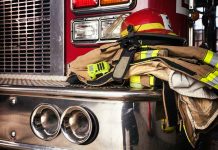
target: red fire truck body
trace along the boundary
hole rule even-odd
[[[66,75],[69,63],[78,57],[99,46],[105,43],[116,41],[119,37],[119,27],[116,28],[115,36],[110,37],[104,36],[105,32],[120,15],[123,19],[131,13],[144,9],[149,8],[168,15],[174,32],[179,36],[186,38],[188,33],[187,25],[188,5],[188,0],[77,0],[0,0],[0,130],[0,146],[15,149],[61,149],[84,150],[95,150],[99,149],[110,150],[132,149],[136,150],[185,149],[191,148],[182,133],[178,133],[174,130],[167,132],[161,131],[161,120],[158,115],[162,107],[161,90],[133,90],[128,87],[117,86],[103,87],[89,87],[79,84],[71,85],[66,82]]]
[[[87,13],[75,14],[73,11],[71,5],[72,7],[72,1],[66,0],[65,3],[65,36],[66,59],[66,63],[68,63],[75,59],[77,57],[84,54],[94,47],[95,47],[99,46],[97,44],[91,45],[93,47],[89,48],[91,46],[80,46],[85,44],[83,43],[82,42],[81,45],[74,46],[76,45],[72,42],[72,34],[71,24],[73,20],[79,18],[83,18],[81,19],[99,16],[104,16],[115,15],[119,14],[132,13],[138,11],[142,9],[150,8],[156,10],[161,13],[167,14],[169,17],[172,27],[173,31],[178,35],[182,37],[187,38],[188,36],[188,26],[187,22],[188,10],[188,0],[171,0],[167,1],[167,2],[163,0],[159,1],[155,0],[139,0],[127,1],[128,5],[129,6],[124,9],[126,11],[118,11],[120,6],[114,5],[115,8],[110,11],[106,12],[102,12],[101,9],[95,11],[91,13],[90,13],[88,8],[86,12]],[[102,41],[105,43],[108,41]]]

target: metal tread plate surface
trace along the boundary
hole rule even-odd
[[[45,78],[34,79],[37,78],[38,76],[33,77],[35,76],[30,77],[33,79],[27,78],[25,80],[25,77],[19,78],[1,78],[1,74],[0,76],[0,86],[6,86],[4,85],[14,86],[18,86],[35,87],[66,87],[77,88],[92,89],[96,89],[96,87],[89,86],[81,83],[82,84],[71,84],[67,82],[66,83],[66,78],[63,76],[58,77],[58,76],[54,77],[55,78],[57,79],[51,79],[54,78],[51,76],[47,78],[45,77],[47,76],[40,76]],[[116,85],[110,84],[112,85],[102,86],[97,88],[104,89],[129,89],[129,87],[127,86],[120,85]]]
[[[15,85],[22,86],[38,87],[64,87],[69,86],[69,83],[68,82],[60,81],[44,80],[35,80],[19,79],[0,79],[0,85],[12,85],[17,86]]]

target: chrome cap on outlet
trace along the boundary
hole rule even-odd
[[[61,129],[65,137],[71,142],[77,144],[83,144],[87,142],[89,140],[93,138],[93,132],[95,132],[97,125],[97,124],[91,113],[86,110],[85,108],[78,106],[71,106],[65,110],[61,117]]]
[[[60,130],[61,126],[60,121],[61,120],[59,112],[57,109],[57,107],[49,104],[39,104],[34,110],[31,116],[31,127],[36,136],[43,140],[51,140],[55,138],[58,134]]]

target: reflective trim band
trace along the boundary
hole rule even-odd
[[[165,29],[163,25],[159,23],[148,23],[150,24],[146,24],[134,26],[134,30],[138,32],[141,31],[147,30],[162,29],[162,30]],[[126,28],[125,30],[121,32],[121,35],[122,37],[128,35],[128,32]]]
[[[217,53],[213,53],[213,57],[210,64],[214,66],[216,67],[214,68],[218,68],[218,54]]]
[[[209,50],[208,50],[206,55],[203,61],[206,63],[211,65],[217,68],[218,68],[218,54],[213,52]]]
[[[218,81],[218,71],[216,71],[211,73],[206,77],[201,79],[201,81],[206,83],[207,82],[217,81],[216,80]]]
[[[143,88],[143,84],[142,86],[140,80],[141,82],[140,77],[141,76],[131,76],[130,79],[130,87],[135,88],[142,89]]]
[[[203,61],[208,64],[210,64],[211,61],[213,57],[213,52],[209,50],[208,50],[206,55]]]
[[[143,88],[144,87],[141,83],[141,81],[140,76],[131,76],[130,79],[130,87],[135,88]],[[149,77],[149,83],[150,87],[154,87],[155,81],[155,77],[152,75],[148,75]]]
[[[148,45],[141,45],[141,48],[149,48]]]
[[[153,87],[155,82],[155,77],[151,75],[149,77],[149,83],[151,87]]]
[[[193,146],[193,144],[190,139],[187,132],[185,125],[183,125],[183,127],[184,131],[189,143]]]
[[[205,83],[217,89],[218,89],[218,71],[217,71],[210,73],[208,76],[201,79],[200,80],[200,81]]]
[[[143,59],[151,57],[151,53],[153,52],[149,51],[142,51],[140,54],[140,59]]]
[[[212,86],[216,89],[218,89],[218,84],[216,85]]]
[[[166,132],[167,133],[173,132],[175,129],[172,125],[172,128],[171,126],[167,126],[167,121],[168,123],[167,119],[161,119],[161,127],[162,131]]]
[[[158,54],[159,50],[154,50],[152,53],[152,57],[156,57]]]
[[[143,87],[141,84],[137,83],[130,83],[130,87],[133,88],[142,89]]]
[[[172,32],[170,32],[167,34],[176,36],[178,35]]]
[[[142,51],[140,54],[140,58],[143,59],[152,57],[156,57],[158,54],[159,50],[149,50],[147,51]]]
[[[131,76],[130,78],[130,82],[133,83],[140,83],[140,76]]]

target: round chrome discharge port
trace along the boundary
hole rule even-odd
[[[60,121],[61,120],[60,117],[59,113],[55,106],[48,104],[39,104],[34,110],[31,116],[31,127],[36,136],[44,140],[51,140],[55,138],[58,134],[60,130],[61,126]]]
[[[67,109],[64,112],[61,117],[61,129],[65,137],[71,142],[77,144],[87,144],[94,140],[97,134],[97,130],[98,126],[97,120],[94,116],[94,115],[82,107],[78,106],[72,106]]]

